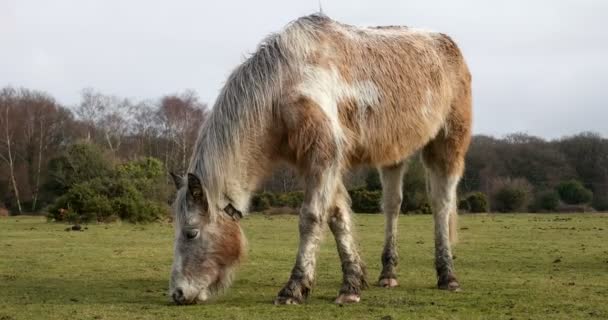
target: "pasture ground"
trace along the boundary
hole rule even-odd
[[[173,231],[171,225],[158,223],[149,225],[115,224],[89,225],[85,232],[65,232],[67,225],[50,223],[39,217],[20,217],[0,218],[0,319],[300,319],[559,319],[608,319],[608,214],[521,214],[513,215],[493,214],[489,215],[462,215],[460,221],[460,242],[455,249],[457,273],[465,291],[452,293],[436,290],[433,263],[432,216],[401,216],[399,230],[399,288],[387,289],[372,286],[362,294],[362,302],[355,305],[337,306],[332,303],[340,284],[340,266],[332,237],[327,233],[319,258],[317,284],[307,304],[298,306],[275,306],[271,304],[277,292],[287,279],[294,260],[297,243],[297,220],[295,216],[273,216],[253,215],[242,220],[249,241],[249,257],[242,267],[233,286],[226,294],[209,304],[181,307],[170,305],[166,294],[172,256]],[[355,219],[357,231],[370,282],[375,282],[379,273],[384,221],[382,215],[357,215]]]

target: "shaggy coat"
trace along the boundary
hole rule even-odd
[[[189,170],[202,186],[206,208],[195,213],[205,216],[206,224],[221,226],[227,217],[237,217],[246,213],[251,194],[279,161],[288,162],[298,169],[305,181],[305,196],[300,215],[300,243],[297,259],[289,281],[279,293],[276,303],[301,303],[312,287],[316,256],[323,224],[328,223],[335,237],[344,272],[343,284],[337,302],[356,302],[365,283],[365,271],[352,237],[348,195],[342,183],[343,173],[356,165],[376,166],[381,172],[384,193],[383,202],[387,223],[385,247],[382,256],[383,269],[379,283],[384,286],[396,286],[396,221],[401,200],[401,181],[409,157],[420,150],[429,174],[429,189],[435,215],[436,263],[439,288],[456,290],[459,286],[454,275],[449,237],[455,238],[456,188],[464,167],[464,157],[470,140],[471,120],[471,76],[457,45],[444,34],[397,26],[360,28],[340,23],[319,13],[294,20],[284,30],[265,39],[254,54],[232,72],[218,98],[210,116],[201,129]],[[181,221],[187,221],[193,211],[178,205],[175,210]],[[176,253],[184,240],[180,235],[185,223],[176,223]],[[172,286],[172,290],[197,281],[185,280]],[[176,256],[174,264],[184,267],[182,262],[184,253]],[[212,258],[199,251],[199,262]],[[209,242],[237,241],[210,237]],[[189,179],[181,192],[186,193],[190,183]],[[187,197],[183,196],[175,202],[185,202]],[[191,292],[199,292],[205,288],[197,288]]]

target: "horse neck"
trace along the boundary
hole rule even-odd
[[[237,145],[231,145],[212,153],[199,152],[199,156],[208,156],[220,157],[216,159],[205,159],[199,162],[200,166],[195,163],[195,172],[200,173],[204,180],[210,197],[216,201],[221,209],[230,204],[242,212],[246,212],[251,195],[256,189],[264,178],[270,173],[272,161],[271,144],[259,140],[267,140],[268,134],[258,134],[259,139],[237,139]],[[214,165],[205,165],[202,161],[213,161]],[[198,150],[210,150],[204,146],[201,146]],[[211,145],[210,141],[201,143]]]

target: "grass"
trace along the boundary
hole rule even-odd
[[[49,223],[38,217],[13,217],[0,219],[0,320],[25,319],[276,319],[555,319],[608,319],[608,214],[534,215],[529,214],[497,215],[465,215],[461,217],[461,241],[455,250],[457,270],[464,292],[450,293],[434,289],[432,222],[431,216],[402,216],[400,220],[399,275],[400,287],[393,289],[373,287],[363,292],[362,303],[342,307],[332,304],[340,284],[340,267],[332,238],[327,234],[320,253],[317,284],[307,304],[298,306],[275,306],[270,303],[287,278],[294,260],[297,242],[297,217],[253,215],[243,220],[243,224],[250,243],[249,257],[242,267],[233,286],[225,295],[206,305],[180,307],[169,304],[166,294],[172,256],[173,230],[169,224],[134,225],[128,224],[89,225],[85,232],[65,232],[66,225]],[[379,271],[379,259],[383,236],[383,217],[379,215],[357,215],[356,222],[363,257],[367,263],[370,282],[376,281]]]

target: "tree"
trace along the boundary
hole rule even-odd
[[[0,128],[4,129],[2,133],[2,139],[0,142],[0,159],[4,161],[9,167],[10,180],[17,205],[18,213],[21,214],[22,212],[21,202],[17,182],[15,175],[15,162],[16,154],[14,148],[14,144],[13,140],[18,122],[15,115],[17,113],[16,108],[16,90],[7,86],[0,91]]]
[[[581,204],[585,204],[591,202],[593,197],[593,193],[589,190],[584,187],[579,181],[574,180],[570,180],[559,184],[557,191],[562,201],[568,204],[574,205]]]
[[[593,192],[593,206],[599,210],[608,210],[608,139],[601,137],[598,133],[585,132],[580,134],[564,138],[556,142],[559,148],[576,172],[579,180],[583,183],[583,186],[589,189]]]
[[[101,139],[112,152],[116,152],[121,146],[122,139],[127,133],[129,126],[129,119],[128,114],[131,104],[129,100],[110,95],[105,95],[96,91],[91,88],[86,88],[81,91],[81,100],[80,104],[76,110],[76,113],[82,121],[86,123],[89,128],[87,136],[88,139],[94,138],[96,131],[100,130],[102,137]]]
[[[188,166],[188,157],[191,155],[198,132],[206,114],[206,105],[200,102],[198,97],[194,91],[188,90],[183,93],[165,96],[161,98],[158,110],[158,117],[162,130],[162,134],[167,140],[167,145],[165,151],[164,161],[168,168],[172,171],[184,172]],[[169,154],[177,154],[178,156],[174,158],[170,158]]]

